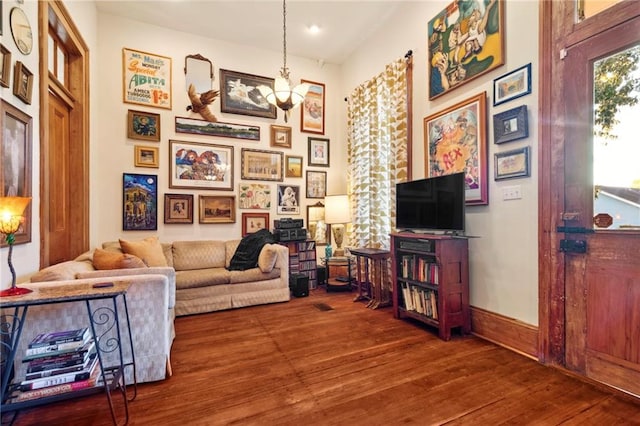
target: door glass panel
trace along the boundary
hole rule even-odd
[[[578,17],[579,21],[592,17],[614,5],[623,0],[577,0],[578,6]]]
[[[593,170],[594,194],[594,229],[640,230],[640,139],[638,139],[638,117],[640,117],[640,44],[595,62],[593,68],[594,96],[594,148],[593,152],[594,164]]]

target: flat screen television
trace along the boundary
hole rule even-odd
[[[463,172],[396,184],[396,226],[399,230],[422,231],[443,231],[450,234],[464,234],[465,228],[465,183]]]

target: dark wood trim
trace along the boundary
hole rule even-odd
[[[472,334],[496,344],[521,354],[537,360],[539,359],[538,328],[536,327],[502,315],[472,306],[471,309],[471,322]]]

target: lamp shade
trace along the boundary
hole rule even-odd
[[[23,214],[31,199],[31,197],[19,197],[13,196],[11,197],[0,197],[0,232],[6,234],[11,234],[16,232],[19,228]]]
[[[325,197],[325,222],[328,224],[343,224],[351,222],[349,203],[348,195],[332,195]]]

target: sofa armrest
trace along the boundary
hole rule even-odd
[[[169,294],[168,305],[169,309],[173,309],[175,306],[175,295],[176,287],[175,270],[171,267],[145,267],[143,268],[117,269],[113,270],[98,270],[83,272],[76,274],[76,279],[97,278],[109,278],[110,280],[114,280],[118,277],[127,277],[137,275],[160,274],[167,277],[169,286],[168,290]]]
[[[285,282],[287,287],[289,286],[289,251],[288,247],[278,244],[269,244],[267,245],[277,252],[277,256],[276,261],[274,267],[280,269],[281,273],[281,279]]]

